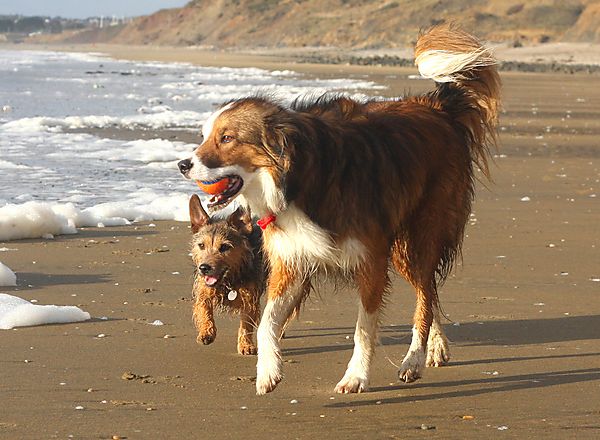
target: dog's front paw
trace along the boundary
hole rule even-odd
[[[398,376],[400,380],[406,383],[414,382],[422,377],[422,373],[425,366],[425,353],[421,350],[416,350],[414,351],[409,351],[405,357],[398,372]]]
[[[257,353],[257,348],[254,344],[246,342],[239,342],[238,345],[237,349],[239,354],[242,355],[256,355]]]
[[[337,393],[345,394],[352,393],[360,393],[368,390],[368,379],[359,377],[352,375],[345,375],[336,386],[334,390]]]
[[[450,352],[447,339],[444,334],[437,332],[430,332],[430,335],[428,345],[426,365],[428,366],[440,367],[448,364],[450,357]]]
[[[256,385],[256,395],[263,395],[268,393],[274,390],[278,384],[282,379],[281,375],[270,376],[266,375],[257,376]]]
[[[256,391],[257,395],[263,395],[274,390],[283,377],[281,367],[281,356],[277,353],[273,353],[268,356],[262,356],[259,352],[259,357],[257,365],[257,370]]]
[[[210,328],[200,332],[197,337],[197,342],[202,344],[207,345],[211,344],[216,338],[216,329],[213,327]]]

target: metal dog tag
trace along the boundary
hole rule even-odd
[[[236,299],[238,295],[238,292],[235,290],[230,290],[228,294],[228,300],[232,301]]]

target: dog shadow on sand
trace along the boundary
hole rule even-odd
[[[349,408],[373,405],[393,404],[460,397],[471,397],[485,394],[527,389],[535,389],[567,384],[600,381],[600,368],[567,369],[562,370],[547,371],[513,375],[496,375],[484,377],[470,377],[462,380],[433,382],[423,381],[410,385],[400,384],[381,387],[372,387],[369,394],[365,394],[366,399],[338,402],[326,405],[332,408]],[[464,323],[459,326],[449,324],[444,326],[450,340],[457,346],[516,346],[557,343],[600,339],[600,314],[587,316],[568,316],[546,319],[489,321]],[[520,356],[459,361],[450,361],[450,368],[479,364],[488,365],[510,362],[568,360],[574,358],[587,358],[591,360],[600,358],[600,351],[591,353],[560,354],[537,356]],[[383,326],[380,332],[380,345],[387,346],[410,344],[411,325],[403,326]],[[353,334],[353,327],[338,327],[334,328],[313,328],[292,332],[290,339],[304,338],[308,341],[313,338],[349,336]],[[300,356],[307,354],[348,350],[352,350],[352,338],[347,343],[331,345],[284,349],[284,356]],[[413,391],[407,396],[398,396],[396,391],[409,389]],[[394,396],[387,398],[380,393],[395,391]],[[423,395],[414,391],[426,391]]]
[[[464,346],[492,346],[542,344],[586,340],[600,339],[600,315],[591,315],[587,316],[568,316],[546,319],[482,321],[478,322],[462,323],[458,326],[450,324],[444,325],[444,329],[450,341],[454,344]],[[354,327],[330,327],[327,328],[292,329],[286,339],[292,340],[301,338],[308,341],[314,338],[345,336],[350,336],[347,344],[321,345],[284,349],[284,355],[299,355],[349,350],[353,347],[352,338]],[[411,328],[410,324],[401,326],[382,326],[379,333],[380,345],[389,346],[410,344]],[[461,364],[452,362],[453,366]]]
[[[434,382],[422,381],[410,385],[400,384],[381,387],[371,387],[370,391],[375,393],[404,390],[430,390],[430,393],[420,395],[416,394],[386,398],[380,394],[371,399],[332,403],[326,406],[334,408],[349,408],[362,406],[433,400],[456,397],[470,397],[489,393],[541,388],[559,385],[600,381],[600,368],[568,369],[547,371],[514,375],[497,375],[459,380]],[[445,325],[446,333],[452,344],[459,346],[521,346],[569,342],[600,339],[600,314],[587,316],[568,316],[546,319],[489,321],[466,323],[456,326],[449,324]],[[481,364],[490,365],[511,362],[568,360],[576,358],[600,359],[600,352],[576,353],[533,356],[519,356],[458,361],[450,360],[449,368]],[[406,345],[410,343],[411,326],[383,326],[380,332],[380,345],[384,346]],[[313,328],[294,333],[290,339],[298,338],[331,337],[353,335],[353,327],[340,327],[338,328]],[[284,349],[284,356],[300,356],[307,354],[348,350],[352,349],[352,338],[345,344]],[[442,392],[434,392],[441,388]]]
[[[600,380],[600,368],[587,368],[583,369],[566,370],[513,375],[507,375],[451,381],[437,382],[430,382],[422,381],[408,386],[401,384],[383,387],[373,387],[369,390],[373,393],[391,391],[396,391],[410,389],[412,394],[404,396],[399,396],[395,393],[394,397],[385,398],[379,394],[371,399],[339,402],[324,406],[334,408],[348,408],[373,405],[393,404],[442,399],[471,397],[490,393],[505,392],[529,389],[540,389],[553,386],[577,383],[596,382]],[[415,394],[414,390],[429,390],[427,394]],[[581,354],[580,356],[600,356],[600,353]],[[434,392],[439,388],[444,388],[442,392]],[[490,361],[503,361],[503,359],[495,359]],[[546,359],[549,357],[539,357],[539,359]]]

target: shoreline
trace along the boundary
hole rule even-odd
[[[19,50],[49,50],[73,52],[101,52],[118,59],[127,59],[133,61],[146,61],[187,62],[209,66],[240,67],[248,67],[257,61],[266,66],[271,66],[270,70],[277,70],[280,65],[292,65],[299,66],[300,70],[312,70],[317,66],[325,70],[330,70],[328,66],[359,69],[363,67],[392,68],[405,68],[416,72],[411,48],[401,49],[354,50],[327,47],[321,48],[264,48],[252,50],[241,49],[216,49],[192,46],[126,46],[115,44],[79,44],[25,43],[13,44],[0,42],[0,49]],[[541,45],[511,48],[505,44],[490,44],[499,61],[499,71],[504,72],[573,74],[600,74],[600,44],[580,43],[549,43]]]

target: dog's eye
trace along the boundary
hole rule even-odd
[[[200,250],[204,250],[205,248],[205,247],[204,243],[199,243],[198,246]]]
[[[221,143],[229,143],[233,141],[234,139],[234,137],[229,135],[223,135],[221,139]]]
[[[219,251],[219,252],[223,253],[231,249],[232,249],[232,245],[227,243],[224,243],[220,246]]]

